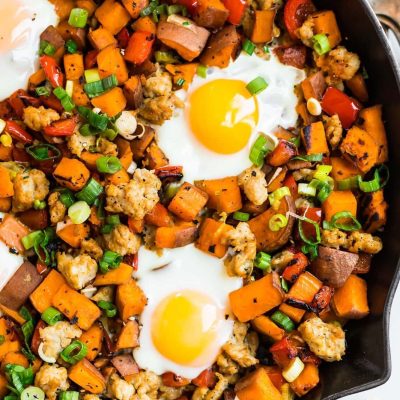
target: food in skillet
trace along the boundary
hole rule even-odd
[[[39,48],[40,68],[30,76],[26,91],[2,84],[0,108],[0,312],[0,397],[5,399],[96,400],[162,399],[287,400],[305,395],[319,384],[319,364],[339,361],[346,355],[345,326],[348,320],[366,317],[369,312],[365,274],[369,272],[373,256],[383,247],[378,234],[385,226],[387,205],[382,192],[388,178],[388,152],[381,107],[369,103],[365,72],[357,55],[345,48],[333,11],[316,9],[310,0],[258,1],[250,4],[236,0],[182,0],[174,4],[151,1],[54,1],[60,21],[43,27]],[[18,49],[18,42],[1,48],[2,55]],[[8,14],[20,16],[17,4]]]

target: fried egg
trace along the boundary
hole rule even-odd
[[[179,110],[173,118],[157,128],[159,144],[169,159],[171,165],[183,165],[185,180],[191,182],[197,179],[215,179],[238,174],[251,165],[249,158],[250,149],[260,132],[271,135],[278,126],[285,128],[294,127],[298,116],[296,109],[298,99],[294,91],[295,85],[299,84],[305,77],[304,71],[281,63],[272,53],[268,61],[255,55],[242,54],[225,69],[209,68],[205,79],[196,75],[187,93],[182,90],[177,93],[185,104],[184,110]],[[251,96],[246,87],[247,83],[258,77],[262,77],[268,83],[268,87],[256,96]]]
[[[0,3],[0,69],[1,73],[0,100],[4,99],[11,95],[15,90],[26,87],[30,75],[38,69],[38,52],[40,40],[40,35],[48,25],[56,25],[58,21],[57,15],[53,5],[49,2],[45,0],[2,0]]]
[[[194,378],[214,363],[222,345],[231,337],[233,327],[228,298],[230,292],[242,287],[242,278],[228,277],[222,260],[207,254],[197,249],[192,244],[184,247],[170,250],[165,250],[161,256],[142,247],[139,251],[140,268],[134,277],[138,278],[138,283],[148,298],[148,302],[140,318],[141,329],[139,338],[140,346],[134,350],[134,357],[140,368],[150,370],[160,375],[168,371],[190,379]]]

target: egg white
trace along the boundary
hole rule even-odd
[[[40,40],[40,34],[50,25],[57,25],[58,19],[54,6],[46,0],[0,0],[0,37],[5,50],[0,52],[0,69],[1,73],[0,96],[0,100],[5,99],[18,89],[22,88],[26,88],[29,76],[38,69],[38,52]],[[9,31],[8,24],[2,23],[4,20],[11,17],[9,13],[10,8],[19,18],[20,22]],[[10,3],[13,3],[11,8]]]
[[[148,298],[148,303],[140,317],[141,330],[139,338],[140,346],[134,350],[134,357],[140,368],[150,370],[158,374],[170,371],[178,375],[191,379],[196,377],[213,363],[218,355],[220,348],[231,337],[233,326],[233,320],[224,318],[219,321],[218,328],[218,337],[211,355],[209,353],[210,365],[202,365],[198,367],[192,367],[180,365],[166,358],[158,352],[153,343],[151,334],[152,318],[156,308],[165,298],[180,291],[191,290],[201,293],[212,299],[224,315],[231,315],[229,305],[228,294],[242,286],[242,278],[228,277],[222,260],[198,250],[192,244],[184,247],[170,250],[165,250],[161,256],[143,247],[139,250],[139,270],[135,273],[138,283]]]
[[[183,165],[184,179],[189,182],[200,179],[215,179],[238,174],[251,165],[249,158],[250,150],[260,131],[271,136],[278,126],[285,128],[295,127],[298,116],[296,109],[298,99],[294,91],[294,87],[306,78],[305,71],[280,63],[276,56],[272,54],[269,60],[263,59],[254,54],[250,56],[243,53],[225,69],[209,68],[205,79],[196,75],[187,92],[182,90],[177,93],[184,102],[188,101],[190,94],[202,85],[216,79],[230,79],[241,80],[247,83],[259,76],[263,77],[268,84],[268,88],[256,96],[259,109],[259,121],[246,146],[236,153],[232,154],[219,154],[208,149],[200,143],[190,129],[190,125],[185,110],[178,110],[175,116],[160,126],[156,128],[159,144],[169,159],[171,165]]]

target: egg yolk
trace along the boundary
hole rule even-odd
[[[199,87],[191,94],[189,99],[188,116],[191,129],[198,140],[206,147],[210,150],[222,154],[230,154],[235,153],[245,147],[253,130],[258,122],[258,107],[256,98],[247,91],[245,82],[239,80],[223,79],[216,79]]]
[[[0,2],[0,14],[7,17],[2,18],[0,26],[0,54],[18,47],[26,38],[24,38],[27,33],[27,29],[31,20],[27,11],[19,1],[15,0],[16,1],[8,1]]]
[[[201,366],[208,362],[212,363],[215,360],[209,360],[210,354],[215,346],[218,322],[221,318],[221,312],[213,300],[207,296],[197,292],[191,291],[182,291],[167,297],[156,307],[152,320],[152,340],[154,345],[163,356],[178,364],[188,366]]]

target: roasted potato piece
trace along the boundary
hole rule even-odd
[[[229,15],[229,11],[225,7],[223,3],[219,0],[200,0],[197,2],[196,13],[194,16],[194,21],[199,25],[208,28],[219,28],[223,26]]]

